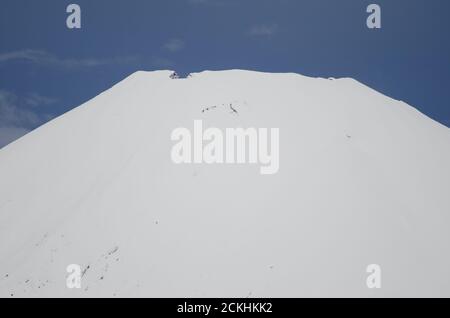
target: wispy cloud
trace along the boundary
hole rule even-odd
[[[175,38],[168,40],[163,46],[164,49],[169,51],[172,52],[176,52],[181,50],[184,48],[185,44],[183,40]]]
[[[46,51],[42,50],[28,49],[13,51],[12,52],[0,53],[0,64],[12,61],[22,61],[40,65],[65,68],[78,68],[93,67],[112,64],[120,64],[129,63],[135,61],[136,57],[125,57],[103,58],[61,58]]]
[[[50,97],[40,95],[36,93],[31,93],[24,97],[24,103],[32,107],[45,106],[53,104],[58,101],[58,99]]]
[[[0,148],[20,137],[52,118],[51,114],[39,114],[32,109],[41,105],[45,106],[56,102],[56,99],[46,97],[33,93],[21,98],[11,92],[4,90],[0,90]]]
[[[252,26],[247,30],[246,34],[250,36],[263,36],[268,37],[273,35],[278,32],[279,28],[278,29],[278,25],[274,24],[268,25],[262,24],[260,25],[256,25]]]

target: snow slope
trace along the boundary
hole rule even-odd
[[[293,74],[274,74],[233,70],[197,73],[186,79],[169,79],[171,71],[138,72],[88,102],[43,126],[0,150],[0,297],[95,297],[99,296],[204,297],[399,296],[450,296],[450,130],[425,116],[406,104],[384,96],[352,79],[316,79]],[[202,119],[205,127],[280,127],[280,171],[273,175],[260,175],[258,165],[175,165],[170,158],[172,129],[179,127],[192,128],[194,119]],[[79,263],[84,270],[81,289],[67,289],[66,284],[66,266]],[[368,289],[366,285],[366,266],[374,263],[382,267],[382,289]],[[234,115],[226,107],[230,102],[239,113]],[[219,107],[201,112],[214,104]]]

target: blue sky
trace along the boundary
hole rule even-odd
[[[347,0],[77,0],[70,1],[56,0],[2,0],[0,7],[0,147],[20,135],[90,99],[137,70],[174,69],[183,74],[200,71],[238,68],[274,72],[295,72],[314,77],[351,77],[389,96],[409,103],[433,119],[450,127],[450,18],[450,0],[385,0],[381,1]],[[370,31],[366,26],[366,7],[371,3],[380,4],[382,11],[382,29]],[[66,28],[66,8],[71,2],[80,5],[82,14],[82,28],[77,30]]]

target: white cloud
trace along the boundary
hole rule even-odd
[[[172,52],[176,52],[181,50],[184,48],[185,44],[181,39],[173,38],[175,39],[171,39],[164,44],[163,47],[164,49],[169,51]]]
[[[31,126],[35,125],[39,123],[39,119],[37,115],[33,112],[26,109],[23,109],[18,106],[19,100],[17,96],[7,91],[0,90],[0,127],[9,126]]]
[[[51,118],[51,116],[47,114],[41,115],[30,109],[30,107],[37,107],[40,100],[42,105],[45,105],[49,103],[53,103],[56,99],[49,98],[35,94],[30,94],[24,98],[20,98],[14,94],[8,91],[0,90],[0,148],[20,137]]]
[[[275,24],[271,24],[273,25],[255,25],[249,28],[248,32],[247,30],[247,35],[254,36],[271,36],[278,32],[278,26]]]
[[[0,53],[0,63],[3,63],[11,61],[25,61],[33,64],[67,68],[93,67],[111,64],[118,64],[133,62],[136,58],[132,57],[127,57],[105,58],[101,59],[95,58],[88,58],[80,59],[70,58],[66,59],[60,58],[43,50],[26,49],[22,50],[4,53]]]

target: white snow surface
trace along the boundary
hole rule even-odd
[[[173,71],[137,72],[93,99],[44,125],[0,150],[0,297],[13,297],[358,297],[450,297],[450,130],[405,103],[387,97],[351,79],[331,79],[311,78],[292,73],[276,74],[237,70],[198,72],[185,79],[169,79]],[[273,175],[260,175],[259,165],[175,164],[170,159],[172,129],[179,127],[192,128],[195,119],[202,119],[204,127],[260,127],[280,129],[280,171]],[[67,289],[66,284],[66,266],[79,263],[84,270],[81,289]],[[368,289],[366,283],[368,264],[380,264],[382,271],[380,289]],[[231,102],[239,114],[231,113],[227,107]],[[212,105],[218,107],[201,112]]]

